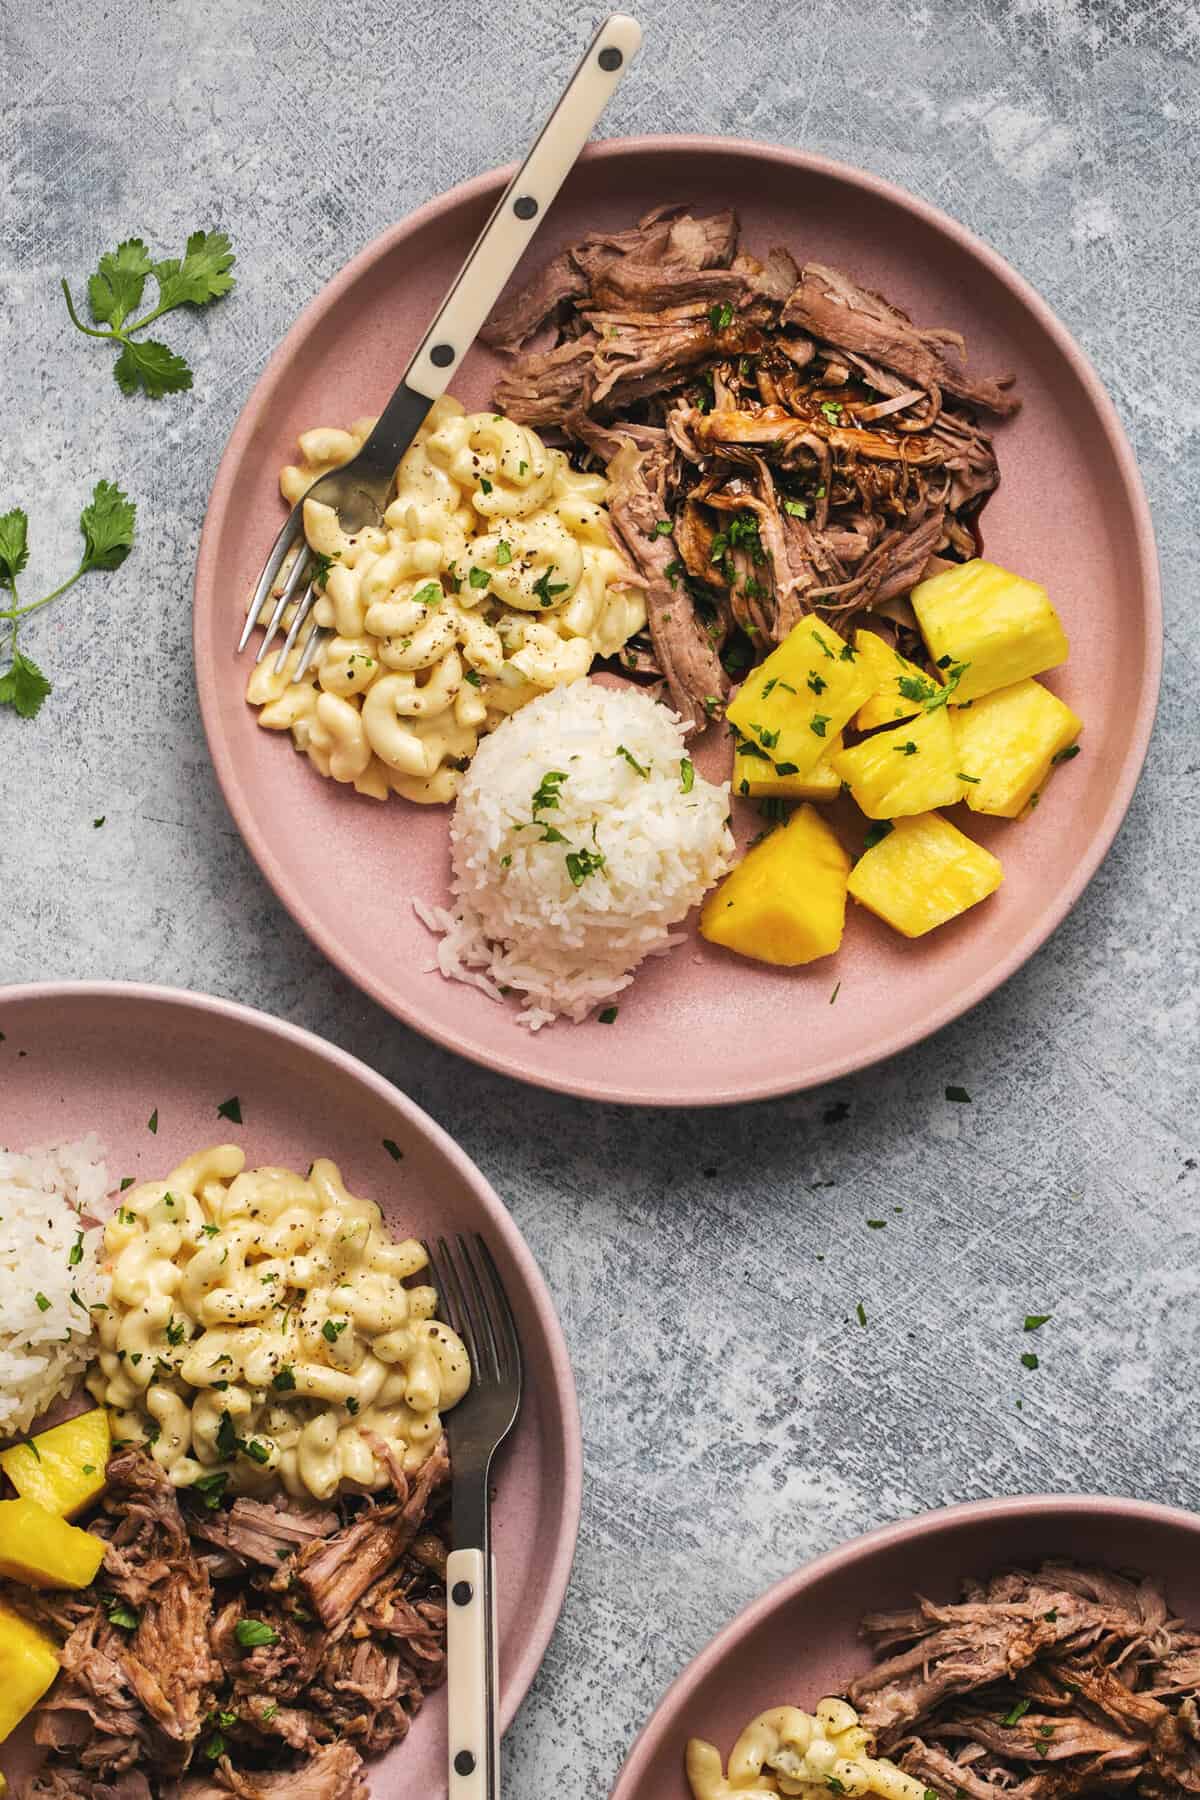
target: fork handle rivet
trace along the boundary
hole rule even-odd
[[[436,367],[447,367],[454,361],[455,352],[449,344],[437,344],[430,350],[430,360]]]
[[[457,1753],[454,1759],[454,1771],[461,1776],[467,1776],[473,1773],[476,1765],[474,1756],[470,1751],[464,1750]]]
[[[622,66],[623,58],[622,52],[614,47],[607,47],[600,52],[598,58],[599,66],[607,72],[613,72]]]
[[[473,1588],[471,1583],[467,1581],[458,1581],[451,1590],[451,1598],[457,1606],[467,1606],[473,1598]]]
[[[537,199],[527,195],[516,198],[513,207],[514,214],[521,220],[529,220],[534,218],[539,211]]]

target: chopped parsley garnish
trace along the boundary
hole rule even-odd
[[[559,788],[568,777],[567,772],[550,770],[542,779],[531,800],[531,809],[534,815],[540,812],[557,808],[560,802]]]
[[[1080,753],[1081,746],[1075,744],[1060,750],[1054,754],[1051,760],[1053,766],[1063,763],[1072,759]]]
[[[887,1221],[879,1219],[867,1219],[866,1223],[870,1229],[877,1230],[886,1228]]]
[[[824,678],[815,671],[810,671],[807,680],[807,686],[815,695],[819,695],[827,688],[828,684]]]
[[[481,678],[477,671],[469,669],[465,672],[464,679],[467,684],[479,690],[482,686]]]
[[[673,530],[673,521],[670,519],[661,519],[656,522],[653,529],[653,536],[670,536]]]
[[[384,1138],[382,1142],[383,1147],[387,1152],[393,1161],[398,1162],[403,1159],[403,1152],[395,1141],[389,1138]]]
[[[278,1642],[279,1634],[273,1627],[263,1620],[248,1617],[239,1620],[235,1626],[234,1633],[237,1643],[244,1648],[254,1648],[272,1645]]]
[[[40,1291],[35,1293],[35,1301],[40,1311],[44,1312],[50,1309],[51,1301]]]
[[[152,1112],[147,1122],[147,1128],[151,1133],[156,1135],[158,1130],[158,1111],[157,1106]]]
[[[806,503],[798,500],[790,499],[785,499],[783,503],[784,509],[787,514],[803,519],[808,517],[808,507]]]
[[[482,476],[479,479],[479,486],[484,495],[489,495],[493,490],[493,484],[490,479]]]
[[[83,1260],[83,1235],[82,1231],[78,1233],[68,1255],[68,1266],[73,1267],[78,1266]]]
[[[239,1097],[235,1095],[217,1105],[217,1116],[239,1125],[243,1124],[243,1119]]]
[[[682,793],[687,794],[693,790],[695,778],[694,764],[686,757],[680,761],[680,776]]]
[[[281,1392],[294,1391],[297,1386],[293,1369],[289,1366],[285,1366],[276,1371],[271,1384],[273,1389]]]
[[[764,749],[771,749],[778,745],[780,734],[780,729],[769,729],[752,723],[751,728],[757,736]]]
[[[619,1008],[616,1006],[610,1006],[603,1009],[598,1015],[598,1019],[600,1023],[607,1025],[614,1023],[618,1015]]]
[[[971,1103],[971,1096],[964,1087],[957,1085],[948,1085],[945,1089],[945,1097],[947,1101],[958,1103]]]
[[[1009,1713],[1001,1718],[1000,1723],[1005,1726],[1016,1726],[1030,1709],[1032,1702],[1027,1698],[1022,1698],[1016,1702]]]
[[[606,860],[603,854],[585,848],[579,851],[569,852],[566,857],[567,872],[573,885],[578,888],[586,878],[604,868]]]
[[[259,1465],[266,1465],[270,1458],[270,1452],[266,1444],[257,1439],[250,1439],[239,1442],[239,1447],[244,1455]]]
[[[322,1336],[331,1344],[336,1343],[340,1335],[348,1328],[349,1320],[335,1321],[327,1318],[322,1327]]]
[[[188,1334],[186,1322],[182,1320],[176,1320],[173,1315],[168,1319],[165,1329],[165,1335],[169,1344],[173,1346],[177,1346],[183,1343]]]
[[[119,1186],[119,1191],[123,1192],[133,1185],[135,1177],[125,1177],[121,1179]]]
[[[103,815],[93,819],[93,829],[99,829],[106,823],[106,816]]]
[[[1027,1332],[1032,1332],[1037,1330],[1052,1319],[1053,1315],[1042,1315],[1030,1314],[1025,1316],[1023,1329]]]
[[[429,609],[439,606],[444,598],[443,592],[439,582],[431,580],[421,585],[410,597],[412,602]],[[472,585],[474,585],[472,574]]]
[[[819,737],[824,738],[826,734],[826,729],[829,722],[829,715],[815,714],[810,723],[810,730]]]
[[[820,409],[828,421],[835,425],[840,424],[843,408],[839,403],[830,401],[822,402]]]
[[[673,588],[676,586],[679,578],[686,572],[683,563],[676,559],[667,564],[663,572]]]
[[[202,1234],[210,1238],[216,1236],[219,1231],[219,1227],[214,1223],[205,1223],[200,1228]]]
[[[956,777],[959,781],[975,785],[979,784],[980,778],[972,776],[960,771]]]
[[[552,607],[557,596],[567,592],[570,586],[569,582],[552,583],[551,578],[556,565],[551,563],[533,585],[533,592],[538,596],[542,609]]]
[[[238,1447],[238,1436],[231,1416],[227,1409],[221,1413],[215,1440],[215,1446],[220,1457],[228,1458],[234,1455]]]
[[[1020,1359],[1022,1366],[1031,1371],[1038,1369],[1040,1365],[1038,1356],[1032,1352],[1024,1352]]]
[[[912,756],[918,753],[918,746],[913,740],[907,740],[902,745],[893,746],[894,751],[908,756]]]
[[[348,1396],[345,1403],[347,1411],[353,1416],[357,1415],[360,1409],[360,1405],[358,1399],[353,1396]]]
[[[140,1614],[119,1597],[111,1596],[105,1602],[106,1614],[110,1623],[123,1630],[136,1631],[140,1621]]]
[[[512,560],[512,553],[511,548],[507,541],[502,539],[498,541],[495,556],[495,563],[498,568],[507,566]]]
[[[473,565],[469,572],[468,578],[470,587],[476,590],[485,590],[489,585],[491,576],[488,570]]]
[[[894,828],[891,821],[883,820],[875,823],[868,829],[864,841],[864,850],[870,850],[880,843]]]
[[[618,745],[616,754],[624,759],[638,775],[645,779],[649,778],[650,770],[640,763],[624,745]]]
[[[831,1005],[835,1003],[840,991],[841,981],[839,980],[835,985],[828,1002]]]
[[[817,631],[813,630],[810,634],[818,645],[824,655],[830,660],[836,660],[835,653],[831,650]]]
[[[726,301],[716,303],[709,309],[708,317],[711,328],[714,333],[728,329],[733,321],[734,311],[730,302]]]
[[[200,1495],[208,1510],[217,1510],[228,1482],[227,1472],[219,1471],[198,1478],[191,1486],[191,1491]]]
[[[864,1305],[860,1300],[856,1307],[856,1318],[860,1326],[865,1327],[867,1323],[867,1317]]]
[[[333,563],[336,558],[325,553],[314,552],[308,572],[308,579],[311,586],[324,588],[333,567]]]

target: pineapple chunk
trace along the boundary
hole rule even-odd
[[[795,766],[787,763],[776,765],[767,754],[755,745],[739,739],[735,743],[732,782],[732,792],[743,797],[760,798],[771,797],[822,800],[835,798],[841,790],[841,780],[830,764],[830,756],[844,747],[840,733],[808,774],[801,774]]]
[[[59,1669],[58,1657],[49,1638],[16,1612],[0,1603],[0,1741],[4,1741],[50,1687]]]
[[[915,586],[910,598],[932,660],[942,668],[963,666],[954,697],[957,704],[972,700],[1065,662],[1069,646],[1063,628],[1044,588],[982,559],[972,559]]]
[[[807,803],[798,808],[789,821],[749,851],[726,879],[708,896],[701,914],[700,933],[709,941],[760,961],[786,967],[801,965],[837,951],[842,939],[850,859],[833,832],[814,807]]]
[[[111,1439],[108,1415],[103,1407],[86,1411],[42,1433],[26,1443],[17,1444],[0,1453],[0,1466],[20,1496],[33,1501],[54,1515],[71,1518],[102,1494]]]
[[[969,707],[953,709],[952,721],[958,748],[958,769],[963,781],[963,794],[971,810],[1015,819],[1043,787],[1056,758],[1073,745],[1082,729],[1082,722],[1065,703],[1031,678],[984,696]]]
[[[849,749],[844,749],[831,760],[836,773],[849,785],[853,798],[866,815],[875,820],[917,814],[955,803],[963,793],[957,774],[957,745],[945,706],[922,714],[895,730],[878,733]]]
[[[813,615],[802,619],[764,662],[750,673],[726,715],[741,737],[767,750],[776,763],[793,764],[801,776],[811,771],[861,705],[874,692],[874,678],[851,645]]]
[[[981,901],[1001,884],[1004,875],[998,860],[934,811],[920,816],[899,819],[885,837],[864,853],[851,872],[847,890],[859,902],[909,938],[919,937]]]
[[[875,693],[858,712],[854,722],[858,730],[866,731],[914,716],[923,706],[923,698],[914,699],[901,692],[899,681],[917,684],[924,697],[932,697],[941,684],[928,676],[917,666],[887,644],[874,632],[859,630],[855,637],[855,647],[867,668],[871,670],[878,684]]]
[[[0,1501],[0,1575],[37,1588],[85,1587],[93,1580],[101,1564],[106,1548],[104,1540],[64,1521],[30,1499]]]

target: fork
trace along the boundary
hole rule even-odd
[[[446,1563],[449,1748],[449,1800],[499,1800],[498,1674],[494,1560],[491,1552],[489,1482],[493,1457],[514,1424],[521,1403],[522,1360],[514,1318],[493,1259],[483,1238],[476,1235],[426,1246],[433,1282],[440,1296],[442,1315],[465,1342],[472,1364],[472,1383],[463,1399],[448,1413],[446,1422],[451,1461],[452,1550]]]
[[[600,26],[543,129],[497,203],[370,435],[350,462],[319,477],[295,505],[274,542],[248,606],[236,653],[243,652],[290,553],[296,556],[269,615],[255,661],[263,662],[291,605],[295,609],[274,668],[281,673],[315,604],[315,564],[304,535],[303,508],[309,498],[333,507],[347,536],[381,522],[400,460],[474,340],[642,42],[641,28],[633,18],[616,12]],[[318,646],[322,627],[314,620],[291,679],[300,682]]]

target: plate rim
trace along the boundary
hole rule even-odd
[[[1025,1495],[1007,1495],[950,1504],[882,1524],[836,1545],[783,1576],[743,1606],[672,1679],[638,1731],[617,1774],[608,1800],[636,1800],[643,1771],[684,1700],[754,1632],[811,1586],[857,1560],[862,1554],[925,1538],[975,1519],[994,1522],[1038,1513],[1050,1519],[1083,1515],[1100,1519],[1111,1515],[1176,1527],[1195,1536],[1200,1551],[1200,1515],[1166,1503],[1099,1493],[1036,1493]]]
[[[796,1095],[874,1067],[932,1037],[995,992],[1032,958],[1069,915],[1107,856],[1128,811],[1147,755],[1158,705],[1163,655],[1163,616],[1160,570],[1152,516],[1138,464],[1120,416],[1090,358],[1038,291],[997,251],[946,212],[898,185],[854,165],[782,145],[710,134],[649,134],[593,141],[582,152],[580,163],[666,155],[726,153],[838,180],[898,207],[976,258],[1035,319],[1073,368],[1100,420],[1131,507],[1135,550],[1145,597],[1145,677],[1132,727],[1131,744],[1091,845],[1053,901],[1010,950],[914,1024],[901,1023],[886,1037],[857,1050],[829,1056],[796,1077],[784,1074],[715,1085],[700,1093],[682,1089],[645,1095],[615,1080],[556,1076],[552,1067],[527,1066],[521,1044],[514,1042],[511,1057],[471,1042],[390,994],[371,967],[358,964],[293,892],[265,841],[239,783],[236,762],[222,738],[217,684],[206,676],[201,641],[205,605],[218,589],[217,514],[223,515],[235,489],[234,467],[254,433],[262,401],[278,381],[296,346],[365,271],[409,235],[458,205],[499,192],[515,170],[515,163],[475,175],[436,195],[368,242],[303,306],[248,393],[218,464],[205,511],[193,583],[193,673],[209,757],[223,797],[248,853],[277,898],[325,958],[390,1015],[447,1050],[512,1080],[580,1099],[656,1109],[724,1106]]]
[[[544,1616],[523,1656],[509,1667],[501,1686],[500,1731],[507,1732],[541,1667],[566,1603],[582,1515],[583,1467],[582,1425],[574,1374],[562,1324],[545,1276],[513,1217],[486,1175],[438,1122],[403,1091],[356,1056],[306,1028],[237,1001],[206,993],[160,984],[106,980],[64,981],[0,985],[0,1018],[12,1003],[54,1004],[69,998],[119,998],[157,1005],[182,1005],[188,1009],[238,1021],[317,1056],[372,1090],[440,1151],[474,1190],[521,1271],[549,1343],[553,1386],[561,1398],[565,1476],[562,1492],[565,1526],[550,1558]]]

